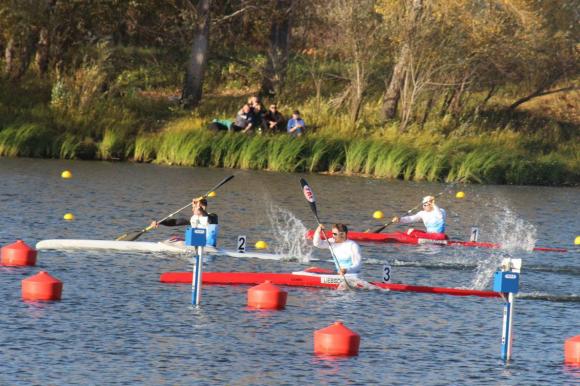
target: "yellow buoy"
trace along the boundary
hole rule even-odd
[[[75,219],[74,215],[71,213],[66,213],[63,217],[64,220],[71,221]]]
[[[456,198],[461,199],[465,197],[465,193],[462,191],[460,191],[456,193]]]
[[[217,195],[215,191],[213,191],[209,193],[208,196],[209,197],[215,197]]]
[[[268,244],[264,241],[260,240],[255,243],[255,248],[258,249],[264,249],[268,248]]]
[[[577,236],[575,239],[575,245],[580,245],[580,236]]]
[[[382,211],[378,210],[373,213],[373,218],[377,219],[381,219],[384,218],[384,213]]]
[[[72,178],[72,173],[70,171],[66,170],[65,170],[61,173],[61,177],[64,179],[68,179]]]

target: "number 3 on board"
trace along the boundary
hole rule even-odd
[[[243,253],[245,253],[246,245],[246,236],[244,235],[239,235],[237,239],[237,248],[238,252]]]
[[[383,267],[383,273],[382,282],[385,283],[389,283],[391,280],[391,275],[392,271],[391,267],[387,262]]]

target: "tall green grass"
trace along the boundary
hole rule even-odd
[[[361,139],[355,139],[348,143],[345,147],[345,158],[344,173],[349,174],[355,174],[363,172],[365,168],[368,155],[368,151],[372,144],[371,140]]]
[[[269,142],[269,138],[260,135],[249,137],[244,143],[240,150],[238,165],[239,168],[244,169],[265,169],[268,163],[268,152],[266,151]]]
[[[303,153],[306,148],[306,140],[303,138],[295,138],[285,135],[283,135],[270,137],[269,145],[267,150],[268,170],[282,172],[293,172],[302,170],[307,158]]]
[[[51,158],[58,157],[60,152],[60,139],[53,130],[33,124],[25,124],[21,126],[11,126],[0,131],[0,156],[18,157],[40,157]]]
[[[416,150],[405,144],[397,143],[392,146],[389,150],[378,155],[375,164],[375,168],[374,175],[377,177],[389,178],[394,179],[399,178],[410,179],[411,175],[410,171],[414,165],[414,160],[416,156]]]
[[[98,146],[98,155],[100,159],[108,160],[115,159],[117,160],[125,158],[125,150],[127,141],[124,135],[118,131],[109,129],[108,128],[105,132],[102,140]]]
[[[150,162],[156,159],[157,155],[157,145],[160,140],[160,136],[156,134],[143,134],[137,136],[134,143],[134,148],[133,157],[134,161],[141,162]]]
[[[212,134],[206,131],[197,130],[187,131],[165,132],[162,137],[161,143],[157,152],[156,162],[187,166],[206,166],[209,164],[211,152],[211,140]]]

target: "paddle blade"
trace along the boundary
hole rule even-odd
[[[305,179],[301,178],[300,180],[303,191],[303,193],[306,199],[309,203],[312,211],[317,219],[318,221],[318,216],[317,212],[316,201],[314,194],[312,190]]]
[[[144,230],[129,232],[124,234],[120,236],[115,239],[117,241],[133,241],[140,237],[140,236],[146,232],[145,228]]]

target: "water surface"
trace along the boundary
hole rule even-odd
[[[510,245],[511,249],[494,250],[425,246],[387,245],[362,245],[365,262],[362,276],[371,281],[380,281],[383,262],[393,267],[393,281],[411,284],[491,289],[491,275],[503,257],[523,258],[521,293],[516,301],[514,359],[508,366],[499,359],[503,302],[497,299],[372,291],[345,292],[315,289],[287,288],[290,297],[286,311],[258,312],[245,308],[247,286],[212,286],[204,288],[202,308],[191,308],[191,286],[160,284],[161,272],[191,270],[190,258],[178,255],[84,251],[41,251],[36,268],[0,268],[1,326],[0,385],[119,384],[178,385],[189,384],[274,385],[315,384],[469,385],[579,384],[580,370],[562,365],[564,338],[580,334],[580,262],[573,241],[580,228],[578,188],[460,185],[437,200],[448,212],[449,235],[466,240],[473,225],[480,227],[481,241],[498,241]],[[137,230],[181,207],[226,176],[236,175],[210,202],[210,209],[219,214],[221,226],[220,247],[235,248],[237,235],[246,235],[251,246],[260,239],[270,243],[270,252],[282,250],[326,260],[316,265],[332,268],[327,252],[301,245],[300,233],[316,224],[300,190],[299,175],[219,169],[182,168],[120,163],[15,159],[0,159],[0,245],[22,239],[32,246],[39,240],[56,238],[111,239],[129,230]],[[344,222],[356,231],[380,225],[371,215],[376,210],[398,215],[415,206],[421,196],[442,192],[446,185],[313,175],[305,175],[317,196],[320,215],[324,222]],[[359,357],[328,361],[313,355],[313,332],[340,319],[363,338]],[[28,303],[20,300],[20,281],[44,269],[65,283],[62,302]],[[311,265],[303,261],[271,261],[218,257],[206,263],[206,271],[291,272]],[[181,230],[164,228],[143,235],[142,241],[160,241]],[[568,253],[526,252],[532,245],[568,247]],[[59,178],[65,168],[73,172],[71,181]],[[453,198],[459,188],[467,193],[463,201]],[[77,217],[72,223],[61,219],[68,211]],[[406,230],[392,225],[388,230]]]

